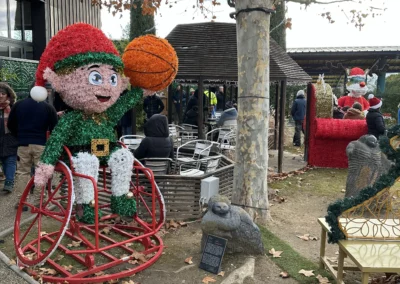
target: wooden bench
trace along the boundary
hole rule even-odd
[[[400,241],[376,239],[377,240],[357,239],[341,240],[338,242],[339,248],[338,266],[331,265],[325,254],[327,235],[330,229],[324,218],[319,218],[318,222],[321,226],[320,266],[322,268],[327,268],[335,278],[338,284],[344,284],[343,279],[343,270],[352,270],[361,271],[362,275],[362,284],[368,284],[370,273],[400,273]],[[344,266],[344,258],[347,257],[352,260],[356,266]],[[340,223],[345,223],[345,219],[340,219]],[[354,226],[358,224],[362,226],[360,222],[354,222]],[[369,231],[373,231],[371,227]]]

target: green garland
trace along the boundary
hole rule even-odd
[[[91,63],[108,64],[113,66],[118,72],[122,72],[124,66],[121,58],[113,54],[106,53],[102,52],[88,52],[86,53],[82,53],[71,56],[64,59],[55,63],[54,69],[58,74],[63,73],[69,73],[75,70],[80,67]]]
[[[88,204],[82,204],[83,208],[83,214],[81,217],[78,215],[76,215],[78,221],[88,224],[94,224],[95,222],[95,214],[94,207],[92,207]],[[102,216],[102,213],[100,209],[98,211],[98,215],[99,221]]]
[[[395,162],[395,165],[389,170],[387,174],[382,175],[374,184],[363,189],[361,191],[356,197],[348,197],[341,200],[338,200],[328,206],[327,215],[325,218],[331,229],[328,235],[329,236],[328,243],[336,243],[340,240],[345,238],[345,236],[339,227],[338,219],[342,214],[345,211],[357,205],[358,205],[371,198],[384,189],[393,185],[396,180],[400,175],[400,152],[395,151],[390,145],[390,139],[395,136],[400,135],[400,126],[395,126],[389,129],[387,137],[385,136],[381,136],[379,141],[382,152],[386,154],[387,158]]]
[[[136,210],[136,202],[134,198],[128,198],[124,195],[120,196],[116,196],[112,195],[111,198],[111,208],[112,212],[117,214],[121,216],[131,217],[135,214]]]

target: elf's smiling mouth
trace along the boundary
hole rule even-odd
[[[104,96],[96,95],[96,98],[101,102],[106,102],[110,100],[111,96]]]

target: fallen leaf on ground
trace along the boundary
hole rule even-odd
[[[128,247],[132,246],[134,244],[132,243],[126,243],[125,246]]]
[[[40,236],[44,236],[48,234],[47,232],[43,231],[41,231],[40,234]]]
[[[9,264],[10,265],[16,265],[16,261],[14,259],[10,259]]]
[[[209,276],[205,276],[207,277],[203,278],[202,283],[203,283],[207,284],[211,282],[215,282],[217,281],[213,278]]]
[[[24,255],[27,259],[32,260],[33,260],[33,259],[36,254],[35,252],[32,253]]]
[[[185,259],[185,263],[189,264],[193,264],[192,259],[192,257],[189,257]]]
[[[313,272],[313,270],[307,270],[301,269],[298,273],[302,274],[307,277],[314,276],[315,276]]]
[[[64,258],[64,256],[60,254],[58,255],[54,258],[55,263],[56,262],[59,261]]]
[[[288,272],[281,272],[279,275],[280,277],[285,278],[289,278],[289,276]]]
[[[154,253],[146,254],[145,256],[146,260],[148,260],[152,258],[156,255],[155,251]]]
[[[136,260],[129,260],[128,263],[133,265],[138,264],[138,261]]]
[[[64,265],[62,266],[65,270],[70,271],[72,271],[73,267],[72,265],[67,265],[69,266]]]
[[[309,236],[311,235],[307,234],[304,234],[303,236],[297,235],[297,237],[305,241],[308,241],[309,240]]]
[[[319,281],[320,284],[328,284],[330,283],[327,277],[324,277],[320,275],[317,275],[316,277]]]
[[[39,268],[39,271],[40,269],[41,274],[50,275],[56,275],[57,273],[57,271],[53,269],[47,268]]]
[[[74,247],[79,247],[82,241],[72,241],[72,243],[71,244],[67,244],[67,247],[71,247],[69,248]]]
[[[123,281],[122,284],[135,284],[135,282],[131,280],[127,281]]]
[[[112,280],[110,280],[106,283],[109,284],[113,284],[118,283],[118,280],[116,279]]]
[[[175,220],[170,220],[169,225],[171,226],[169,227],[178,228],[179,226],[179,224],[174,221]]]
[[[221,271],[216,275],[221,276],[223,277],[225,273],[224,271]]]
[[[106,273],[102,271],[98,271],[100,272],[94,273],[94,275],[99,277],[100,276],[106,275],[104,274]]]
[[[347,191],[345,189],[341,189],[341,192],[344,193]]]
[[[143,262],[147,262],[147,260],[144,255],[144,254],[138,252],[134,252],[130,255],[135,259]]]
[[[179,221],[177,222],[181,227],[186,226],[187,226],[187,223],[182,221]]]
[[[270,253],[273,257],[274,258],[281,257],[280,255],[284,252],[282,251],[275,251],[275,250],[273,247],[270,251],[269,249],[269,255]]]
[[[109,227],[105,227],[99,232],[106,234],[106,235],[109,234],[110,234],[111,228]]]

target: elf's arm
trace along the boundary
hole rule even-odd
[[[35,177],[34,179],[35,185],[40,187],[45,185],[47,181],[52,175],[54,171],[54,167],[60,156],[63,150],[63,147],[68,140],[72,133],[73,133],[76,126],[82,118],[80,114],[76,112],[70,112],[62,117],[53,131],[49,139],[46,144],[44,151],[42,155],[35,171]]]
[[[119,121],[124,114],[130,109],[131,109],[136,105],[138,101],[142,99],[143,93],[142,89],[138,88],[132,88],[132,89],[118,99],[115,104],[110,107],[106,112],[107,115],[109,120],[115,124]]]

